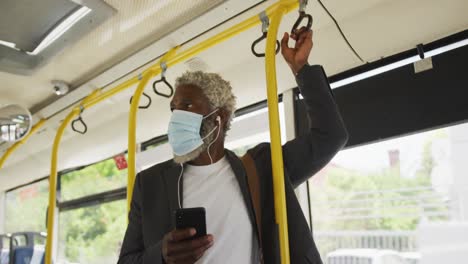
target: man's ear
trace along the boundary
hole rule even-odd
[[[225,129],[227,124],[228,123],[230,118],[230,114],[225,108],[221,108],[219,112],[219,115],[221,118],[222,127]]]

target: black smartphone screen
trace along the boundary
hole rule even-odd
[[[206,235],[206,217],[205,208],[201,207],[195,208],[189,208],[177,209],[175,212],[175,223],[176,229],[195,228],[197,234],[193,238],[201,237]]]

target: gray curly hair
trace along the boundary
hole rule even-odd
[[[230,129],[231,121],[234,116],[234,114],[236,103],[236,98],[232,91],[232,88],[229,82],[223,79],[219,74],[215,73],[208,73],[200,71],[191,72],[188,71],[176,79],[175,87],[178,87],[182,85],[194,85],[200,88],[205,96],[208,98],[211,108],[221,108],[228,112],[231,118],[227,123],[225,132]]]

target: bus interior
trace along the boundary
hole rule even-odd
[[[464,263],[468,256],[468,99],[468,0],[369,0],[351,1],[329,0],[242,0],[137,0],[2,0],[0,7],[0,264],[33,263],[51,263],[45,260],[47,244],[51,242],[52,262],[62,264],[117,263],[127,223],[128,176],[173,157],[167,136],[167,127],[171,114],[169,104],[175,79],[186,71],[217,72],[232,84],[237,101],[237,109],[225,146],[240,156],[260,142],[270,142],[266,60],[253,55],[251,44],[262,35],[262,13],[269,8],[294,3],[283,16],[276,38],[281,39],[283,32],[290,32],[300,8],[312,16],[313,48],[308,63],[323,65],[349,134],[348,144],[324,168],[295,190],[324,264],[401,264]],[[276,57],[276,75],[281,138],[277,139],[284,143],[304,133],[310,126],[304,104],[294,76],[279,53]],[[224,32],[249,20],[258,17],[255,23],[227,36]],[[55,165],[53,211],[50,215],[50,198],[51,167]],[[134,135],[129,130],[131,104],[137,107]],[[144,75],[153,66],[160,70],[155,76]],[[47,229],[48,216],[53,215],[54,225]],[[63,135],[56,140],[62,124],[66,124]],[[208,46],[204,44],[218,36],[223,36]],[[265,43],[260,43],[255,49],[265,51]],[[189,54],[175,64],[178,54]],[[10,126],[8,118],[21,125]],[[134,93],[145,80],[140,94]],[[133,135],[135,144],[131,146],[129,139]]]

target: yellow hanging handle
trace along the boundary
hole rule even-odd
[[[279,117],[277,88],[276,69],[276,54],[275,50],[277,33],[282,18],[286,11],[283,6],[279,6],[275,12],[270,17],[270,25],[268,29],[266,48],[265,63],[267,86],[267,95],[271,146],[271,155],[273,178],[273,183],[275,210],[275,216],[279,229],[281,264],[290,264],[287,211],[284,177],[284,171]]]

